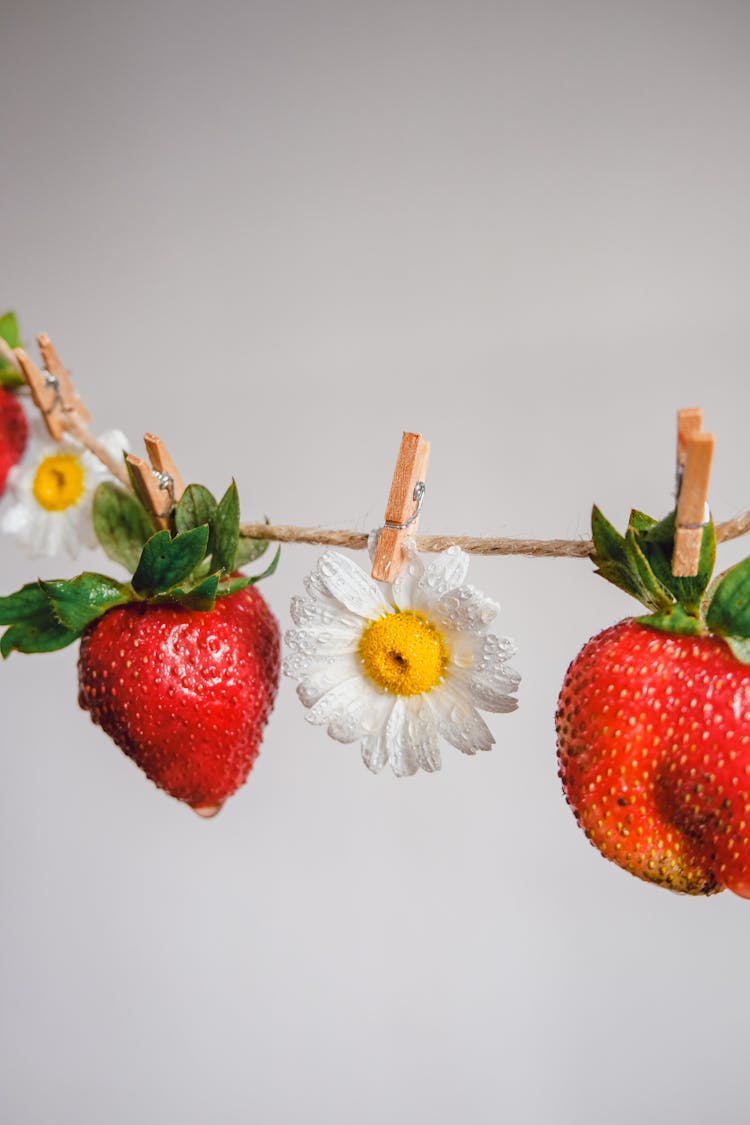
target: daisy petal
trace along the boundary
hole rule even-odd
[[[385,738],[388,748],[388,760],[396,777],[412,776],[419,768],[416,745],[409,731],[409,719],[404,698],[398,698],[393,708],[385,730]]]
[[[404,562],[401,570],[392,587],[392,594],[395,604],[401,609],[409,609],[413,607],[418,594],[418,588],[425,571],[424,565],[417,552],[414,540],[410,539],[404,544]]]
[[[430,559],[419,582],[415,598],[414,608],[426,610],[450,591],[462,586],[465,582],[469,566],[469,556],[459,548],[454,546]]]
[[[408,733],[415,746],[418,765],[427,772],[433,772],[441,769],[441,757],[438,745],[438,732],[435,714],[426,695],[409,697],[406,701],[406,709],[408,717]]]
[[[483,594],[473,586],[464,585],[450,591],[441,598],[437,604],[431,607],[431,613],[447,628],[464,632],[483,632],[494,619],[499,611],[499,604]]]
[[[313,662],[309,661],[303,671],[297,677],[300,681],[296,689],[298,697],[305,707],[311,708],[329,691],[343,681],[356,677],[358,670],[357,661],[351,655]],[[293,663],[295,656],[290,656],[284,663],[284,671],[287,676],[295,675]]]
[[[337,628],[343,631],[362,631],[362,619],[349,613],[328,597],[323,598],[311,596],[307,597],[296,596],[291,599],[290,612],[294,624],[301,627],[321,626],[327,629]]]
[[[513,696],[521,681],[520,675],[507,661],[516,652],[512,640],[491,634],[478,635],[464,634],[453,647],[451,653],[451,676],[459,678],[461,683],[465,685],[475,705],[481,709],[497,713],[507,713],[516,709],[519,703]]]
[[[358,675],[335,685],[318,700],[305,717],[308,722],[318,725],[327,724],[328,735],[338,741],[346,743],[358,740],[383,727],[387,711],[392,705],[392,697],[377,691]]]
[[[326,552],[317,563],[317,576],[328,594],[339,602],[349,611],[367,619],[377,619],[387,612],[388,608],[375,582],[350,559],[335,552]]]
[[[362,759],[367,768],[376,774],[380,772],[388,761],[388,748],[385,729],[370,735],[363,740],[361,748]]]
[[[446,684],[431,692],[430,701],[436,712],[439,733],[450,743],[465,754],[472,754],[490,749],[494,743],[494,739],[486,724],[473,705],[462,694]]]
[[[288,647],[308,656],[321,656],[338,655],[357,652],[358,639],[355,634],[339,629],[315,628],[290,629],[285,636],[285,640]]]

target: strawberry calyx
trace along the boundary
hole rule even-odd
[[[674,510],[660,522],[637,510],[632,510],[625,534],[621,535],[595,505],[592,512],[593,560],[600,575],[641,602],[650,612],[637,618],[639,623],[664,632],[687,636],[717,636],[724,640],[741,663],[750,664],[750,559],[744,560],[712,582],[716,550],[716,537],[713,522],[709,521],[703,529],[698,570],[696,577],[674,577],[672,570],[676,517]]]
[[[19,348],[21,343],[19,326],[15,313],[8,311],[0,317],[0,336],[11,349]],[[0,353],[0,386],[12,389],[24,386],[24,379],[5,357]]]
[[[278,565],[279,549],[264,572],[252,576],[239,573],[239,568],[260,557],[268,549],[268,541],[241,539],[239,498],[234,481],[218,503],[205,486],[190,484],[171,514],[169,528],[154,531],[148,515],[138,499],[110,481],[100,485],[94,497],[93,520],[97,539],[108,557],[133,573],[130,581],[125,583],[98,573],[86,572],[70,580],[37,581],[0,600],[0,625],[9,626],[0,638],[0,653],[5,659],[13,650],[28,653],[57,651],[76,641],[87,627],[114,607],[134,602],[152,604],[178,604],[199,612],[213,609],[218,598],[229,596],[272,574]]]

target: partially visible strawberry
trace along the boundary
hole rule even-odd
[[[205,815],[211,815],[245,780],[257,756],[263,728],[274,703],[279,677],[279,626],[260,593],[251,587],[219,600],[211,611],[196,611],[173,605],[131,604],[113,609],[90,626],[81,639],[79,662],[79,704],[156,785]]]
[[[246,779],[258,754],[263,729],[274,702],[279,678],[279,627],[254,583],[275,572],[279,551],[264,572],[250,577],[237,569],[265,553],[267,542],[241,540],[239,499],[233,482],[218,503],[205,487],[191,483],[171,513],[169,527],[155,532],[138,498],[107,481],[96,490],[93,509],[94,526],[101,545],[111,558],[134,572],[128,584],[98,573],[86,572],[72,579],[31,583],[0,601],[0,623],[9,626],[0,638],[0,654],[52,652],[80,640],[79,703],[156,785],[205,816],[212,816]]]
[[[17,396],[0,385],[0,496],[4,491],[9,470],[21,459],[25,450],[28,437],[28,423],[22,406]]]
[[[599,634],[586,644],[567,671],[558,705],[557,724],[561,776],[568,801],[588,838],[605,855],[633,874],[669,888],[693,894],[710,894],[726,887],[750,897],[750,667],[739,662],[720,638],[671,635],[627,619]]]
[[[706,594],[716,548],[712,524],[705,528],[699,575],[695,579],[673,578],[670,565],[675,516],[659,524],[635,511],[624,538],[594,509],[593,524],[595,559],[600,574],[642,600],[653,613],[609,627],[588,642],[569,666],[559,698],[556,720],[560,773],[566,798],[586,835],[604,856],[640,878],[688,894],[711,894],[726,888],[750,898],[750,560],[732,569]]]

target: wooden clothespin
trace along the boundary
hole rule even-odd
[[[32,399],[41,413],[50,436],[59,442],[72,419],[86,427],[91,419],[88,411],[79,396],[49,337],[45,334],[38,334],[37,339],[45,370],[41,371],[33,362],[23,349],[16,349],[15,353],[23,376],[30,388]]]
[[[416,534],[417,522],[423,499],[430,445],[419,433],[404,432],[402,439],[385,514],[385,521],[379,537],[371,576],[378,581],[394,582],[403,564],[403,544],[406,539]]]
[[[168,526],[170,514],[174,505],[178,502],[185,490],[183,480],[162,440],[157,436],[146,432],[144,439],[149,462],[131,454],[127,455],[126,460],[130,468],[134,487],[142,503],[150,515],[155,526],[160,529]]]
[[[676,577],[695,577],[698,571],[703,532],[706,521],[706,508],[708,497],[711,466],[715,441],[714,434],[702,432],[702,410],[695,408],[678,411],[677,466],[678,490],[674,547],[672,563],[672,574]]]

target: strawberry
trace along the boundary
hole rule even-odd
[[[54,651],[80,639],[79,702],[91,717],[158,786],[205,817],[214,815],[228,797],[244,783],[257,756],[264,726],[273,705],[279,678],[279,631],[277,622],[253,583],[275,571],[279,551],[264,573],[250,578],[236,569],[262,554],[268,543],[240,540],[239,500],[233,483],[219,502],[201,485],[189,485],[171,515],[169,528],[154,532],[139,499],[110,482],[100,485],[94,497],[94,527],[102,547],[111,558],[134,571],[128,583],[89,571],[70,580],[33,582],[0,601],[0,623],[10,626],[0,638],[0,653]]]
[[[256,759],[264,725],[274,703],[279,677],[279,628],[260,592],[250,587],[219,600],[211,611],[195,611],[176,605],[130,604],[110,610],[87,629],[82,638],[79,659],[79,704],[157,786],[204,815],[213,815],[245,780]]]
[[[28,436],[28,423],[21,403],[16,395],[0,385],[0,496],[4,491],[9,470],[21,459],[25,450]]]
[[[707,591],[715,552],[714,526],[705,527],[698,577],[673,578],[670,565],[675,513],[660,523],[634,511],[626,536],[620,536],[595,507],[593,516],[594,558],[600,574],[640,599],[652,613],[620,622],[593,637],[576,656],[565,675],[556,715],[559,766],[564,793],[582,830],[603,855],[636,876],[677,892],[708,895],[726,889],[750,898],[750,590],[750,559],[729,571]]]

